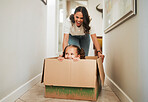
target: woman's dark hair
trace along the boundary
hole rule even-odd
[[[63,52],[63,56],[61,57],[65,57],[65,53],[67,48],[69,47],[73,47],[77,49],[77,52],[79,56],[80,54],[80,59],[85,59],[85,53],[83,49],[84,48],[79,48],[78,46],[74,45],[70,45],[66,46]]]
[[[90,28],[91,29],[89,25],[90,21],[90,20],[87,9],[85,7],[81,6],[80,6],[76,8],[74,12],[75,13],[70,15],[70,19],[72,23],[75,23],[74,16],[74,14],[78,13],[76,12],[81,12],[83,15],[83,25],[84,33],[89,33]]]

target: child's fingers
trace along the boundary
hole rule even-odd
[[[64,55],[62,54],[60,55],[58,56],[61,57]]]
[[[57,58],[59,61],[63,61],[64,59],[64,57],[59,57]]]
[[[79,61],[80,59],[78,56],[77,58],[73,58],[73,61]]]

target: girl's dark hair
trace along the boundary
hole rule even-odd
[[[73,47],[77,49],[77,52],[79,56],[80,54],[80,59],[85,59],[85,53],[83,49],[84,48],[79,48],[78,46],[74,45],[70,45],[66,46],[63,52],[63,56],[61,57],[65,57],[65,53],[67,48],[69,47]]]
[[[90,20],[87,9],[85,7],[81,6],[80,6],[76,8],[74,12],[75,13],[70,15],[70,19],[72,23],[75,23],[74,16],[74,14],[78,13],[76,12],[81,12],[83,15],[83,25],[84,33],[88,33],[89,35],[89,30],[91,29],[89,25],[90,21]]]

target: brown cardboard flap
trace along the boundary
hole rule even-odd
[[[41,83],[45,82],[44,81],[44,75],[45,63],[45,58],[43,64],[43,69],[42,74]]]
[[[97,59],[99,57],[97,56],[87,56],[84,58],[89,59]]]
[[[100,56],[97,60],[98,64],[98,68],[99,72],[102,85],[103,87],[104,85],[105,75],[103,66],[102,59]]]
[[[94,60],[88,60],[84,59],[86,60],[82,60],[74,62],[72,60],[71,65],[71,85],[75,86],[88,87],[95,87],[96,75],[96,61]]]
[[[44,60],[43,65],[43,70],[42,72],[41,83],[45,82],[44,81],[44,76],[45,64],[45,59]],[[51,58],[46,58],[47,59],[57,59],[59,57],[53,57]]]
[[[79,87],[90,87],[94,88],[95,87],[96,75],[96,60],[91,60],[87,59],[78,61],[68,60],[70,59],[65,59],[61,62],[56,59],[45,59],[44,76],[44,83],[45,85],[62,86]]]
[[[47,85],[53,85],[57,86],[64,85],[62,86],[69,85],[70,75],[70,67],[69,69],[70,65],[70,60],[65,60],[61,62],[56,59],[45,59],[45,63],[44,78],[44,84]]]

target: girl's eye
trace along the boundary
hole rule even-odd
[[[79,18],[77,15],[76,18]]]
[[[79,18],[82,19],[84,18]]]
[[[65,55],[68,55],[68,53],[65,53]]]
[[[74,55],[72,52],[71,55]]]

